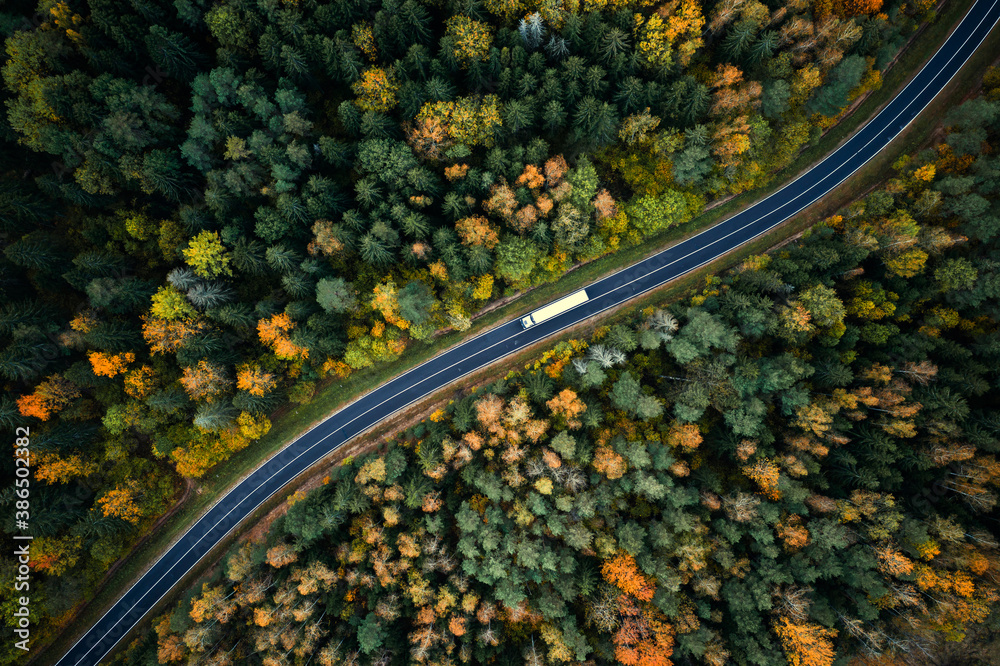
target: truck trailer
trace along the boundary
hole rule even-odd
[[[529,314],[521,319],[522,326],[525,329],[561,314],[585,302],[589,299],[585,289],[582,289],[549,304]]]

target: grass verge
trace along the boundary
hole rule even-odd
[[[469,332],[444,334],[429,345],[413,346],[399,361],[352,374],[348,379],[327,384],[310,404],[287,408],[275,419],[271,432],[211,471],[165,524],[133,550],[67,630],[48,646],[40,646],[32,662],[54,663],[116,601],[119,591],[130,586],[192,523],[230,488],[290,441],[346,403],[447,348],[500,322],[514,317],[682,240],[767,196],[834,149],[886,104],[941,44],[971,5],[973,0],[951,0],[944,5],[936,22],[930,25],[905,50],[885,76],[882,87],[868,96],[854,111],[813,146],[804,150],[793,163],[774,176],[771,186],[739,195],[701,215],[684,226],[669,229],[636,246],[578,267],[559,281],[536,288],[507,304],[477,318]],[[793,236],[857,197],[891,174],[891,164],[900,156],[924,145],[953,100],[961,99],[974,85],[1000,45],[999,33],[995,29],[949,85],[891,145],[826,197],[767,235],[701,268],[636,299],[601,317],[601,322],[623,311],[678,297],[714,273]],[[596,317],[462,381],[476,384],[483,378],[521,365],[540,349],[596,327]],[[226,552],[236,537],[232,535],[203,558],[203,564],[183,579],[175,592],[199,577]],[[294,487],[295,483],[263,505],[242,526],[251,525],[279,505]],[[451,386],[409,408],[409,414],[455,390]],[[299,477],[305,479],[331,463],[329,456]],[[358,442],[373,441],[370,432],[341,449],[339,456],[356,447]]]

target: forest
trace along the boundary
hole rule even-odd
[[[680,301],[634,310],[580,338],[562,340],[522,367],[466,393],[365,455],[334,465],[316,490],[294,493],[264,538],[238,543],[224,561],[157,619],[118,661],[129,664],[505,664],[618,663],[637,666],[754,664],[780,666],[994,664],[1000,642],[1000,536],[997,387],[1000,382],[1000,159],[992,148],[1000,138],[1000,69],[987,71],[984,94],[953,109],[943,121],[951,130],[939,145],[898,160],[885,185],[810,229],[798,242],[749,258]]]
[[[0,144],[0,428],[31,427],[33,456],[35,619],[42,643],[67,626],[107,572],[181,496],[184,486],[269,432],[276,409],[310,401],[323,383],[400,358],[413,345],[431,344],[443,330],[468,331],[474,315],[490,303],[563,276],[570,267],[630,247],[697,216],[711,202],[770,183],[776,172],[845,116],[854,102],[880,86],[884,70],[916,30],[936,16],[931,0],[718,0],[543,0],[126,0],[10,0],[0,7],[0,29],[5,37]],[[867,336],[893,336],[889,316],[862,329]],[[694,411],[708,398],[687,393],[679,401]],[[968,145],[987,130],[985,124],[959,134]],[[5,587],[0,605],[15,603]]]

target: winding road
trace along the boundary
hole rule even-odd
[[[674,246],[587,286],[590,301],[524,331],[518,319],[504,323],[452,348],[393,379],[335,413],[290,444],[227,493],[182,536],[57,663],[62,666],[98,665],[114,647],[199,560],[267,499],[331,451],[400,410],[447,385],[570,326],[623,303],[699,267],[764,234],[830,192],[872,158],[898,134],[932,101],[974,52],[1000,18],[1000,0],[978,0],[947,41],[897,97],[855,135],[810,170],[765,199],[726,220]]]

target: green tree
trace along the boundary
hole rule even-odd
[[[316,300],[323,309],[332,314],[348,312],[354,309],[357,303],[357,297],[351,284],[338,276],[337,278],[321,278],[316,285]]]
[[[787,81],[781,79],[777,79],[764,86],[763,92],[761,109],[764,115],[770,118],[779,118],[789,107],[789,101],[791,94],[790,86]]]
[[[615,382],[609,395],[612,403],[615,407],[630,413],[634,413],[641,395],[640,384],[630,372],[627,371],[622,373],[619,379]]]
[[[946,260],[937,267],[934,272],[935,279],[939,284],[941,289],[945,291],[972,290],[978,277],[978,271],[969,260],[959,257]]]
[[[382,646],[388,636],[388,632],[381,624],[378,617],[373,613],[369,613],[359,627],[357,633],[359,646],[364,653],[369,654],[375,651]]]
[[[669,189],[660,196],[645,195],[629,202],[625,208],[626,214],[631,225],[644,236],[649,236],[667,228],[686,223],[693,218],[696,213],[700,211],[700,206],[696,199],[679,191]]]
[[[667,349],[679,364],[687,364],[699,357],[705,355],[713,348],[719,348],[734,352],[739,338],[735,331],[718,317],[702,309],[692,308],[687,313],[688,321],[680,330],[679,334],[668,344]]]
[[[160,25],[151,25],[145,40],[146,47],[155,63],[171,76],[185,80],[190,80],[205,63],[205,59],[194,43],[182,33],[173,32]]]
[[[867,63],[861,55],[852,55],[846,57],[835,67],[831,70],[824,85],[817,90],[807,104],[807,109],[812,112],[820,113],[827,116],[834,116],[840,112],[843,107],[847,105],[849,92],[857,86],[867,68]]]
[[[507,235],[496,248],[496,257],[495,269],[498,276],[513,286],[521,286],[527,281],[541,255],[541,251],[532,241],[517,236]]]
[[[423,324],[430,319],[433,308],[437,302],[431,289],[424,283],[416,279],[406,284],[398,293],[398,299],[400,315],[405,319],[418,326]]]
[[[845,309],[835,290],[821,284],[817,284],[801,292],[798,298],[809,311],[812,316],[812,320],[817,326],[828,327],[839,324],[843,321],[845,314]]]

